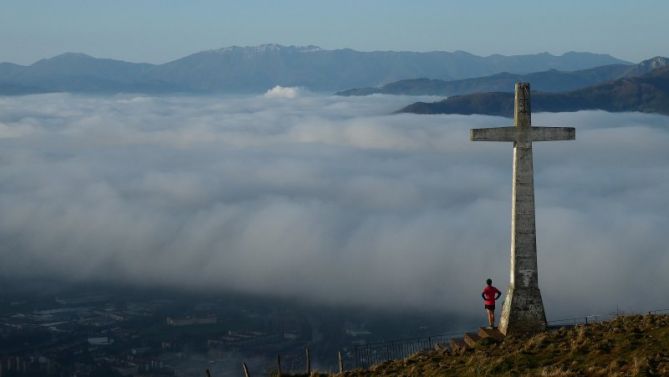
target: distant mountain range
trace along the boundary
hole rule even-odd
[[[636,111],[669,115],[669,66],[663,66],[643,75],[634,77],[627,77],[582,89],[561,93],[532,92],[531,102],[532,112],[567,112],[597,109],[612,112]],[[513,117],[514,94],[506,92],[490,92],[457,96],[453,96],[441,101],[430,103],[418,102],[403,108],[398,112],[424,114],[476,114],[495,115],[509,117]]]
[[[533,90],[545,92],[557,92],[570,91],[621,78],[639,76],[661,67],[669,65],[669,59],[664,57],[655,57],[635,65],[619,64],[608,65],[576,71],[561,71],[553,69],[546,71],[524,74],[516,74],[505,72],[483,77],[449,81],[428,78],[401,80],[378,87],[354,89],[338,92],[337,95],[352,96],[378,94],[451,96],[482,92],[513,92],[515,82],[531,82]]]
[[[259,93],[277,85],[304,87],[314,91],[335,91],[353,87],[376,86],[399,80],[422,77],[444,80],[456,80],[483,76],[503,72],[523,74],[551,69],[564,71],[581,70],[606,65],[624,65],[629,63],[608,55],[579,52],[571,52],[556,56],[546,53],[512,56],[494,55],[483,57],[460,51],[452,52],[402,52],[386,51],[364,52],[349,49],[327,50],[312,46],[301,47],[273,45],[251,47],[233,47],[200,52],[163,64],[132,63],[109,59],[99,59],[83,54],[67,53],[26,66],[9,63],[0,63],[0,95],[55,92],[111,93],[120,92],[171,93],[175,92],[198,93]]]

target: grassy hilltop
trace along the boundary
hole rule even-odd
[[[560,377],[593,376],[669,376],[669,316],[665,315],[620,316],[612,321],[543,332],[529,338],[507,338],[500,342],[481,342],[468,351],[454,352],[447,350],[437,350],[418,353],[405,359],[389,361],[375,366],[367,370],[357,370],[334,375],[348,377],[379,377],[422,376],[426,377],[447,376],[469,377],[488,376],[533,376]]]

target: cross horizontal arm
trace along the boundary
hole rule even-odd
[[[575,140],[575,128],[569,127],[531,127],[531,141],[547,141],[570,140]]]
[[[470,132],[470,139],[473,141],[516,141],[517,130],[516,127],[500,127],[498,128],[493,128],[471,129]]]

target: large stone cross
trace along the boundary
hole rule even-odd
[[[514,119],[514,127],[471,129],[471,141],[505,141],[514,143],[513,185],[512,194],[512,215],[510,281],[505,300],[500,321],[500,331],[505,334],[517,334],[537,331],[546,328],[546,318],[540,291],[538,285],[533,168],[532,141],[575,140],[575,129],[567,127],[531,127],[530,90],[529,83],[516,83],[515,90]]]

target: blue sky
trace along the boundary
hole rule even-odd
[[[360,50],[464,50],[480,55],[533,53],[546,51],[557,54],[572,50],[608,53],[634,62],[657,55],[669,56],[669,22],[665,19],[669,11],[669,0],[624,1],[620,0],[505,1],[369,0],[320,1],[316,0],[255,0],[233,1],[197,0],[180,1],[174,0],[3,0],[0,4],[0,60],[26,64],[67,51],[88,53],[95,56],[156,63],[165,62],[197,51],[235,45],[254,45],[266,43],[305,45],[312,44],[327,48],[352,48]]]

